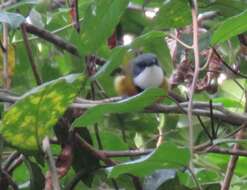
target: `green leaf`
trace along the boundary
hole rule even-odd
[[[128,33],[136,35],[140,35],[144,29],[151,21],[147,18],[144,13],[140,11],[136,11],[131,9],[127,9],[121,19],[121,25],[125,27],[123,27],[125,33]]]
[[[239,53],[240,49],[240,42],[237,36],[233,37],[229,40],[225,42],[220,44],[218,49],[221,54],[222,57],[224,61],[228,64],[235,64],[238,60]]]
[[[155,31],[150,31],[152,32],[145,33],[145,34],[138,37],[133,41],[131,45],[133,48],[137,48],[145,52],[151,52],[157,55],[159,60],[160,61],[163,68],[166,72],[166,73],[171,74],[172,72],[172,67],[171,60],[170,51],[164,39],[166,34],[167,33]]]
[[[247,31],[247,22],[246,24],[247,16],[247,10],[235,16],[229,18],[222,22],[213,34],[212,36],[211,43],[213,45],[217,44],[218,43],[223,42],[231,38],[232,37]]]
[[[159,97],[165,96],[165,91],[159,88],[149,88],[151,89],[147,89],[141,93],[126,99],[117,102],[102,104],[98,105],[87,110],[82,116],[78,118],[73,122],[72,126],[77,127],[88,125],[92,124],[96,122],[107,113],[118,113],[135,112],[139,111],[157,101]]]
[[[10,10],[22,7],[23,6],[31,5],[35,5],[39,3],[38,2],[37,0],[22,0],[14,4],[7,7],[6,6],[6,10]]]
[[[234,107],[232,108],[238,107],[242,107],[243,105],[238,101],[234,99],[223,97],[218,97],[213,99],[213,103],[222,103],[224,107]]]
[[[188,165],[190,157],[189,150],[186,148],[178,148],[175,144],[169,143],[165,143],[161,145],[158,148],[150,154],[141,158],[137,160],[132,161],[120,164],[113,167],[108,168],[109,173],[108,177],[113,177],[115,178],[122,174],[126,173],[130,173],[137,176],[143,176],[148,175],[155,171],[156,169],[177,168],[183,167]]]
[[[109,76],[118,66],[122,64],[126,53],[127,52],[127,48],[125,47],[116,47],[118,48],[114,48],[112,53],[109,59],[108,60],[100,69],[94,76],[93,79],[97,78],[103,75],[107,75]]]
[[[205,0],[200,0],[199,2],[198,0],[198,5],[201,10],[203,10],[203,12],[212,11],[217,11],[218,13],[218,15],[223,16],[223,18],[229,17],[237,14],[247,9],[247,2],[235,0],[217,0],[213,1]]]
[[[185,26],[191,23],[191,11],[188,1],[178,0],[173,0],[171,1],[165,1],[161,7],[157,15],[154,19],[153,26],[153,28],[158,29],[165,29],[181,27]]]
[[[98,0],[95,4],[91,4],[86,14],[84,19],[85,21],[83,25],[84,31],[83,35],[82,36],[82,40],[84,43],[83,45],[85,49],[83,50],[90,52],[95,52],[102,44],[102,43],[106,42],[107,38],[111,36],[120,20],[121,17],[128,5],[129,1],[127,0]]]
[[[21,99],[14,104],[4,115],[0,132],[5,139],[13,146],[26,150],[34,150],[38,148],[43,138],[48,135],[51,130],[59,118],[64,112],[68,106],[72,103],[78,92],[82,84],[85,79],[81,74],[72,74],[44,84],[35,88],[31,90],[27,93],[23,95]]]
[[[100,134],[100,136],[104,149],[111,150],[128,150],[128,146],[123,140],[120,136],[113,132],[105,131],[101,131]],[[115,143],[112,143],[113,142]]]
[[[221,86],[220,87],[221,96],[226,98],[231,99],[237,102],[240,102],[237,104],[241,104],[244,105],[244,102],[242,100],[243,94],[243,90],[232,80],[225,80]],[[245,79],[239,79],[238,82],[240,84],[243,86],[245,86]],[[238,111],[241,111],[241,109],[238,109]],[[242,107],[237,107],[240,108]],[[232,90],[229,90],[230,89]]]
[[[25,19],[22,15],[15,13],[4,12],[0,12],[0,22],[6,23],[10,25],[11,27],[16,28],[20,26],[20,24],[24,22],[25,20]]]

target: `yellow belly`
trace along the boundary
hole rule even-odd
[[[124,75],[120,75],[116,77],[114,81],[114,87],[118,95],[123,96],[132,96],[138,93],[138,92],[135,86],[130,78]]]
[[[119,96],[132,96],[138,93],[138,91],[132,80],[128,76],[124,75],[120,75],[116,77],[114,81],[114,86],[115,90]],[[163,82],[160,87],[160,88],[164,89],[165,93],[167,94],[169,89],[169,85],[167,80],[165,78]]]

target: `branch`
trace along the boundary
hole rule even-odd
[[[206,152],[215,153],[230,155],[240,156],[247,157],[247,151],[235,149],[236,150],[232,149],[229,149],[223,148],[216,146],[212,146],[208,148],[207,147]]]
[[[168,37],[172,38],[174,40],[184,47],[184,48],[189,49],[193,49],[193,46],[187,44],[179,39],[179,38],[172,34],[169,34]]]
[[[3,175],[4,176],[0,176],[1,179],[2,177],[2,180],[7,180],[9,185],[11,186],[13,190],[18,190],[19,189],[17,184],[13,181],[11,177],[7,172],[2,170],[1,172]]]
[[[198,23],[200,23],[204,20],[212,19],[218,15],[218,12],[216,11],[207,11],[209,12],[200,13],[198,16]]]
[[[234,112],[231,112],[222,108],[222,111],[216,110],[214,110],[214,113],[213,118],[216,119],[220,120],[233,125],[241,125],[242,123],[247,121],[247,116],[244,114],[238,114]],[[174,105],[168,105],[156,104],[156,105],[149,108],[145,110],[145,112],[152,113],[169,113],[184,114],[178,106]],[[196,109],[192,109],[192,114],[194,114],[198,116],[201,116],[210,117],[210,112],[208,109],[202,108],[204,109],[198,108]],[[192,104],[193,106],[197,104],[197,102],[195,102]],[[188,111],[187,107],[186,109],[185,107],[184,109]]]
[[[222,185],[221,190],[229,190],[231,182],[234,172],[239,156],[238,154],[233,154],[235,155],[232,155],[230,160],[228,164],[226,174]],[[244,131],[246,130],[242,129],[236,134],[236,140],[240,140],[241,139],[244,137]],[[239,144],[235,144],[232,149],[233,150],[229,150],[236,153],[240,147],[240,145]],[[245,126],[247,126],[247,123],[244,123]]]
[[[65,40],[58,36],[48,31],[37,27],[33,25],[27,23],[23,23],[24,26],[25,24],[26,30],[26,31],[39,37],[43,39],[52,43],[58,47],[63,49],[72,54],[72,55],[79,56],[79,53],[77,49],[74,45],[70,43],[65,41]]]
[[[194,152],[199,153],[197,154],[206,153],[215,153],[227,155],[235,155],[240,156],[247,157],[247,151],[243,150],[235,150],[224,148],[218,147],[220,146],[211,145],[211,143],[208,143],[202,146],[200,145],[194,147]],[[105,155],[105,156],[110,158],[117,157],[136,157],[146,155],[151,153],[156,149],[149,149],[141,150],[138,149],[134,150],[125,150],[113,151],[105,150],[99,151],[100,153]]]
[[[4,162],[2,166],[2,167],[4,170],[8,170],[8,169],[14,160],[16,160],[20,155],[20,153],[16,151],[15,151],[12,153],[11,154]]]
[[[72,146],[70,144],[66,144],[66,145],[62,147],[62,151],[56,160],[56,168],[58,176],[58,178],[61,178],[66,175],[70,168],[72,163],[73,157]],[[48,190],[52,189],[52,182],[53,184],[52,175],[53,175],[51,171],[48,171],[47,175],[46,176],[46,180],[45,189]]]
[[[220,55],[214,47],[213,50],[215,54],[222,62],[224,66],[228,69],[234,74],[243,78],[247,79],[247,76],[237,71],[227,64]]]
[[[76,139],[80,142],[81,147],[89,152],[98,159],[103,161],[105,164],[109,166],[116,165],[116,163],[117,162],[113,161],[107,157],[104,153],[105,152],[102,152],[97,150],[91,145],[82,138],[81,138],[79,134],[75,134]]]
[[[228,163],[226,174],[223,182],[221,188],[221,190],[229,190],[231,183],[232,178],[234,174],[234,171],[236,167],[239,156],[237,155],[232,155],[230,161]],[[236,135],[236,140],[240,140],[244,138],[245,134],[245,130],[247,126],[247,122],[244,122],[241,128]],[[240,145],[238,144],[234,144],[232,151],[238,151],[240,147]],[[245,91],[245,114],[247,111],[247,91]]]
[[[29,60],[32,68],[33,74],[35,78],[37,85],[43,84],[42,83],[41,77],[40,77],[38,72],[37,69],[32,53],[32,52],[28,39],[27,32],[25,24],[22,24],[21,27],[22,34],[24,42],[24,44],[26,48]]]
[[[247,116],[246,114],[242,114],[229,111],[219,104],[214,104],[212,105],[213,111],[213,118],[233,125],[239,126],[245,122],[247,122]],[[144,112],[149,113],[158,113],[185,114],[184,110],[185,111],[188,111],[188,102],[183,102],[178,105],[170,105],[156,104],[145,109],[144,108]],[[82,110],[88,109],[101,104],[113,102],[116,102],[123,99],[120,97],[111,97],[113,98],[108,98],[100,100],[90,100],[79,98],[77,98],[75,103],[71,104],[70,108],[75,109],[84,109]],[[210,117],[210,108],[208,103],[206,102],[200,102],[196,101],[198,102],[193,102],[193,108],[192,113],[198,116]],[[3,92],[0,91],[0,102],[6,102],[13,103],[20,99],[20,97],[11,95],[11,94]],[[183,109],[180,108],[182,107]]]
[[[4,9],[16,3],[16,0],[9,0],[0,4],[0,10]]]
[[[135,150],[131,150],[115,151],[109,151],[105,150],[99,151],[102,153],[107,157],[128,157],[141,156],[146,155],[152,152],[154,149],[138,150],[139,149]]]
[[[117,164],[116,162],[112,160],[108,157],[107,156],[104,151],[98,150],[93,147],[93,146],[88,143],[82,138],[81,138],[79,134],[75,134],[76,139],[80,142],[81,147],[89,152],[98,159],[103,161],[107,166],[112,166]],[[136,190],[140,190],[142,189],[140,181],[138,177],[131,175],[130,175],[131,177]],[[115,183],[115,181],[112,182]]]
[[[193,35],[193,46],[194,54],[195,66],[192,84],[189,93],[189,99],[188,112],[189,130],[189,145],[191,156],[191,160],[193,157],[193,147],[194,142],[193,127],[192,115],[193,103],[193,97],[199,73],[200,68],[199,53],[199,47],[198,30],[197,11],[197,1],[195,0],[190,0],[192,12],[192,17]],[[192,167],[192,160],[190,164]]]
[[[57,170],[56,168],[54,159],[52,154],[50,145],[48,137],[44,137],[46,138],[43,141],[43,150],[47,155],[48,158],[46,159],[48,160],[49,172],[46,177],[46,179],[45,190],[52,190],[50,189],[56,190],[60,190],[60,188],[58,176]]]

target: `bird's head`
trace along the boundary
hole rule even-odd
[[[146,54],[141,54],[131,61],[132,68],[133,82],[136,86],[142,90],[152,87],[158,87],[163,83],[164,79],[164,74],[162,69],[159,64],[159,62],[157,58],[154,54],[148,53],[144,53]]]

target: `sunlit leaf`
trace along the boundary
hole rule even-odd
[[[26,20],[25,19],[22,15],[16,13],[4,12],[0,12],[0,22],[7,23],[12,27],[15,28],[19,27],[21,23],[22,23]]]
[[[22,149],[33,150],[38,148],[42,140],[45,136],[50,134],[51,130],[59,118],[63,114],[66,109],[73,101],[78,91],[83,84],[85,78],[78,74],[69,75],[50,82],[46,83],[31,90],[22,96],[22,98],[13,105],[4,115],[0,132],[5,139],[12,145]]]

